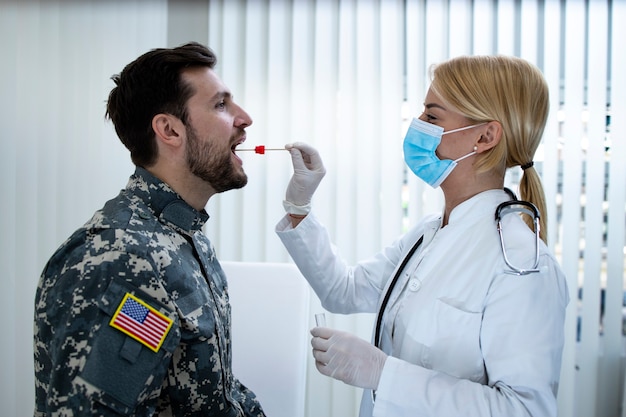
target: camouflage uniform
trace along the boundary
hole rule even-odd
[[[194,210],[169,187],[143,169],[138,168],[125,189],[96,213],[86,225],[75,232],[50,259],[41,277],[36,295],[34,340],[36,385],[36,416],[265,416],[255,395],[233,376],[231,364],[231,316],[226,278],[209,241],[200,229],[208,219],[206,212]],[[125,310],[125,297],[131,297],[133,304],[170,327],[156,331],[156,343],[151,343],[136,330],[123,331],[114,325]]]

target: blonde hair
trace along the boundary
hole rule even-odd
[[[498,56],[467,56],[457,57],[435,66],[431,69],[432,91],[475,123],[496,121],[502,125],[502,137],[498,145],[486,152],[480,154],[476,164],[480,173],[495,170],[503,176],[506,169],[518,165],[524,167],[519,189],[521,199],[532,203],[540,210],[540,238],[547,243],[547,225],[545,197],[540,177],[532,164],[535,153],[541,141],[549,110],[549,90],[544,77],[537,67],[520,58],[496,55]],[[531,228],[532,223],[527,221]]]

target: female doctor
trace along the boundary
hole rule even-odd
[[[446,201],[441,213],[427,217],[399,239],[369,259],[350,267],[340,258],[325,229],[310,211],[310,199],[326,171],[317,150],[303,143],[288,144],[294,168],[284,203],[287,214],[276,227],[277,234],[327,310],[337,313],[377,312],[378,317],[371,343],[345,332],[323,327],[312,328],[312,345],[318,371],[325,375],[365,389],[359,416],[484,417],[557,416],[556,398],[561,362],[565,308],[569,301],[566,280],[558,264],[545,245],[545,203],[540,179],[533,166],[533,157],[541,139],[548,112],[548,88],[540,70],[522,59],[500,56],[473,56],[455,58],[434,67],[421,116],[413,121],[404,140],[404,158],[410,170],[433,187],[441,187]],[[523,168],[520,196],[540,209],[542,239],[535,237],[539,224],[529,226],[514,212],[501,218],[502,242],[494,212],[513,197],[503,189],[506,168],[515,166]]]

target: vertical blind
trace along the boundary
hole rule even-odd
[[[123,186],[132,170],[129,156],[103,117],[112,76],[138,55],[154,47],[173,46],[191,38],[209,45],[218,54],[218,73],[255,121],[248,131],[247,144],[280,147],[291,141],[308,141],[320,151],[328,172],[313,200],[314,208],[347,261],[355,262],[380,250],[425,214],[441,209],[442,196],[405,171],[401,144],[409,120],[418,114],[429,83],[428,66],[461,54],[505,54],[521,56],[540,66],[550,85],[551,113],[535,163],[542,176],[548,204],[549,243],[568,276],[570,295],[559,402],[560,417],[621,416],[624,395],[623,332],[626,184],[626,60],[620,47],[625,37],[626,2],[619,0],[307,0],[106,1],[66,2],[61,0],[16,2],[0,0],[0,46],[3,53],[0,75],[3,136],[0,168],[3,197],[1,263],[8,272],[1,296],[0,311],[14,337],[1,345],[0,396],[9,416],[32,413],[32,303],[38,276],[53,250]],[[290,262],[272,228],[283,214],[281,201],[292,170],[287,152],[242,155],[250,183],[245,188],[213,197],[206,208],[211,216],[205,230],[223,261]],[[307,417],[356,417],[361,391],[319,375],[310,361],[307,385]],[[372,315],[329,315],[329,325],[371,338]],[[507,174],[507,185],[515,189],[521,175],[518,167]],[[322,309],[314,297],[311,310]],[[206,15],[197,16],[198,2]]]

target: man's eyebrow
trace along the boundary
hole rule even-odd
[[[232,94],[228,91],[219,91],[211,97],[211,100],[226,99],[224,98],[232,99]]]

